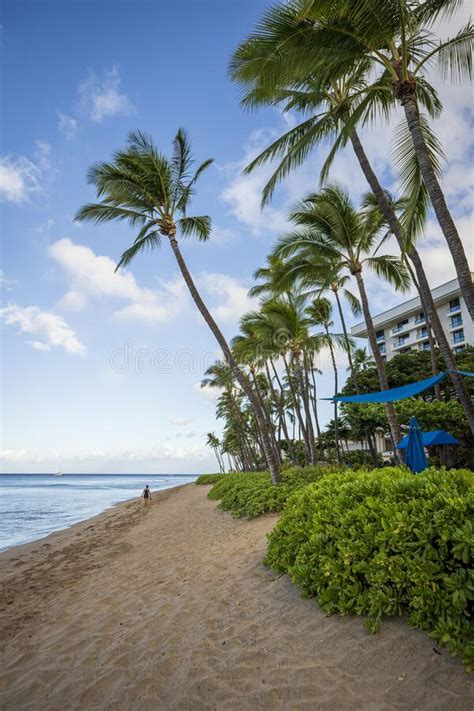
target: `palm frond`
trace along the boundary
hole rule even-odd
[[[388,255],[382,255],[374,257],[366,257],[365,264],[378,276],[393,285],[397,291],[405,292],[410,288],[411,282],[410,274],[401,259]]]
[[[345,299],[348,303],[350,307],[351,311],[354,316],[358,316],[362,314],[362,309],[360,301],[352,292],[347,289],[343,289],[343,292]]]
[[[74,221],[90,221],[96,224],[102,224],[110,221],[119,220],[127,220],[132,227],[136,225],[145,223],[149,217],[146,213],[132,210],[102,203],[90,203],[81,207],[74,216]]]
[[[209,237],[211,230],[211,218],[208,216],[194,216],[190,217],[188,216],[177,220],[177,224],[183,237],[187,237],[196,236],[201,241],[206,241]]]
[[[161,243],[161,234],[157,231],[152,231],[140,239],[135,240],[131,247],[124,251],[116,267],[115,271],[119,270],[122,267],[126,267],[134,258],[139,252],[145,249],[154,249],[159,247]]]
[[[459,83],[472,78],[472,59],[474,43],[474,26],[471,20],[467,25],[461,29],[456,36],[438,44],[418,65],[418,69],[426,63],[435,61],[438,68],[443,79],[449,78],[454,83]]]

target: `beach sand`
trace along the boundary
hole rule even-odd
[[[277,521],[274,515],[252,521],[234,520],[206,498],[209,487],[187,485],[156,494],[146,511],[140,501],[126,502],[80,525],[0,555],[0,574],[3,585],[0,619],[3,658],[0,673],[0,706],[4,711],[49,710],[199,710],[203,709],[336,710],[392,711],[396,709],[454,711],[472,709],[474,681],[444,649],[439,650],[425,632],[412,630],[403,619],[385,620],[378,635],[368,635],[360,618],[326,617],[312,600],[303,600],[287,576],[280,576],[262,566],[267,534]]]

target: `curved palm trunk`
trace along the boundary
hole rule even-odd
[[[421,259],[417,250],[413,246],[407,253],[414,267],[417,278],[417,287],[425,313],[432,328],[444,361],[448,369],[457,370],[456,361],[441,323]],[[372,191],[376,197],[380,209],[397,241],[401,251],[405,251],[403,228],[388,201],[386,195],[375,174],[366,155],[357,133],[354,130],[351,134],[351,142],[363,172]],[[462,405],[470,426],[471,431],[474,435],[474,410],[469,393],[466,389],[461,377],[452,372],[451,378],[456,393]]]
[[[353,274],[356,278],[358,286],[370,344],[376,365],[379,383],[381,390],[388,390],[388,383],[385,366],[377,342],[375,329],[369,309],[368,300],[362,275],[360,269]],[[385,406],[390,429],[395,458],[399,458],[396,446],[401,440],[400,426],[392,403],[386,403]]]
[[[253,409],[262,440],[262,445],[273,484],[280,484],[280,469],[275,457],[267,426],[266,417],[248,380],[239,368],[223,335],[202,299],[196,287],[182,255],[175,237],[169,234],[170,244],[184,280],[197,307],[221,348],[232,372],[245,393]]]
[[[453,260],[458,278],[461,291],[472,319],[474,319],[474,289],[469,266],[462,242],[460,238],[446,202],[431,161],[420,124],[418,107],[415,96],[411,94],[402,98],[401,103],[403,107],[417,157],[422,177],[427,189],[439,224],[447,241]]]

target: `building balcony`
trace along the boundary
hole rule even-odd
[[[419,325],[427,323],[426,322],[426,320],[424,316],[423,317],[419,317],[415,318],[415,325]]]
[[[391,329],[391,333],[392,335],[396,335],[401,333],[408,332],[411,330],[410,323],[405,323],[407,324],[397,326]]]
[[[452,319],[450,325],[448,326],[448,330],[451,331],[458,329],[463,326],[463,321],[461,316],[460,315],[457,317]]]
[[[399,342],[397,341],[393,343],[392,348],[394,351],[398,351],[402,349],[410,346],[413,340],[409,338],[405,338],[403,342]]]
[[[465,337],[463,333],[461,336],[454,336],[450,338],[450,343],[454,345],[464,344],[465,342]]]
[[[461,306],[460,304],[456,306],[448,306],[447,309],[447,313],[450,314],[454,314],[460,312],[461,308]]]
[[[418,329],[416,333],[415,339],[416,341],[428,339],[428,333],[427,329]]]

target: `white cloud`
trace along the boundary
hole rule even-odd
[[[192,423],[193,422],[193,418],[171,418],[169,422],[173,425],[179,427],[183,427],[188,425]]]
[[[78,121],[74,118],[63,113],[58,110],[58,129],[64,136],[68,140],[72,139],[76,134],[78,125]]]
[[[85,347],[77,338],[74,332],[62,317],[50,312],[42,311],[35,306],[22,307],[16,304],[11,304],[4,308],[0,309],[0,316],[7,325],[18,325],[20,333],[25,333],[40,337],[42,341],[35,340],[28,341],[35,349],[48,350],[51,346],[63,348],[66,352],[83,356],[87,352]]]
[[[151,323],[168,321],[182,311],[187,300],[186,286],[180,277],[170,281],[161,281],[159,290],[140,287],[132,273],[125,270],[115,272],[116,264],[110,257],[97,255],[88,247],[76,244],[66,237],[50,245],[50,252],[54,260],[64,268],[70,280],[70,289],[59,303],[62,308],[70,310],[82,310],[92,299],[108,297],[128,302],[124,307],[114,313],[117,318],[145,321]]]
[[[223,189],[220,195],[221,201],[229,206],[231,214],[241,223],[250,228],[253,234],[257,235],[270,231],[279,231],[285,227],[286,223],[285,211],[270,206],[261,211],[261,198],[262,190],[274,170],[274,164],[267,165],[256,169],[249,175],[241,175],[244,169],[269,143],[277,137],[279,132],[274,129],[261,129],[252,132],[244,148],[244,155],[240,160],[221,166],[220,170],[228,180],[227,186]]]
[[[0,198],[10,202],[20,203],[29,199],[33,194],[41,192],[44,187],[44,182],[50,178],[51,171],[50,152],[50,146],[42,142],[37,142],[33,157],[7,155],[0,157]]]
[[[0,452],[0,461],[9,462],[18,462],[23,461],[27,457],[27,453],[25,449],[20,450],[10,449],[2,449]]]
[[[87,114],[93,122],[101,123],[105,118],[120,115],[129,115],[134,112],[134,106],[126,94],[121,92],[120,87],[121,81],[117,67],[113,67],[110,71],[106,71],[100,79],[95,73],[91,72],[87,78],[80,83],[78,91],[81,110]]]
[[[11,280],[6,277],[4,272],[3,269],[0,269],[0,289],[4,289],[7,291],[12,291],[13,287],[11,286],[16,282],[13,280]]]
[[[217,273],[208,273],[204,272],[199,277],[199,283],[212,299],[217,298],[216,302],[210,306],[211,311],[218,321],[235,324],[244,313],[257,307],[258,301],[248,296],[248,287],[237,279],[228,275]]]
[[[41,342],[32,340],[33,341],[26,341],[27,344],[30,345],[36,350],[43,352],[49,352],[51,351],[51,347],[46,343]]]
[[[212,402],[216,402],[221,394],[222,390],[216,387],[211,387],[207,385],[201,386],[201,382],[194,383],[194,389],[198,392],[207,400]]]
[[[212,232],[210,238],[209,243],[213,245],[227,245],[236,241],[239,237],[239,233],[235,230],[230,228],[222,227],[216,225],[212,227]]]

